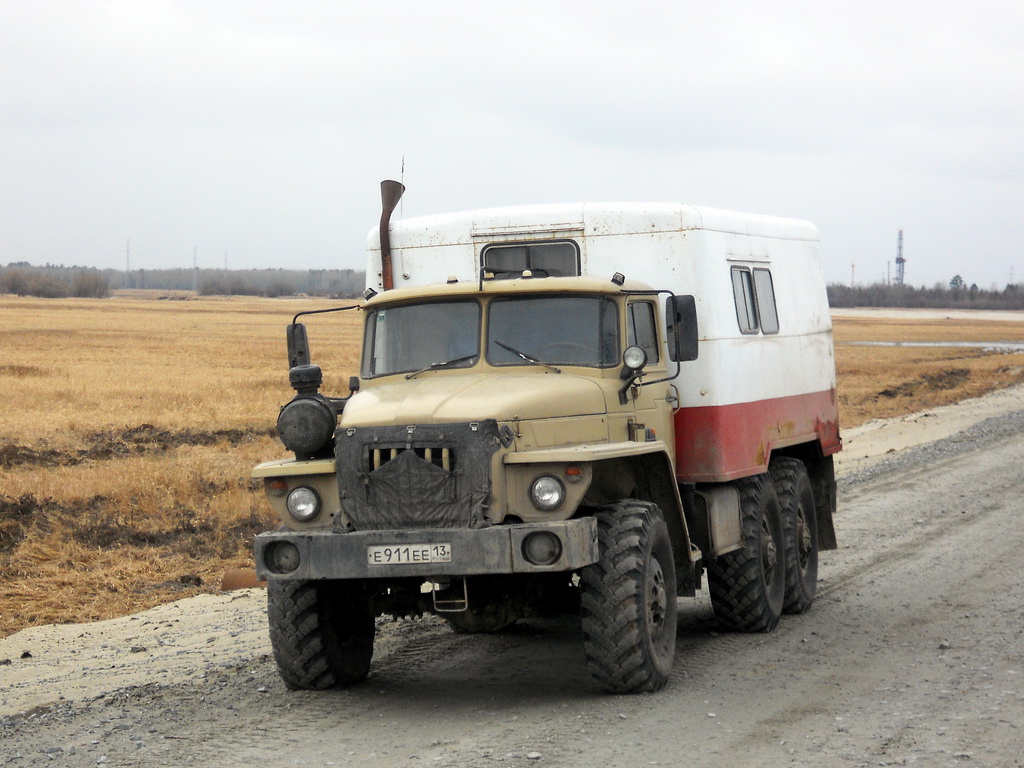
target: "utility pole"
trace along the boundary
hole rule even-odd
[[[855,263],[851,263],[851,278],[850,285],[851,289],[855,287]]]
[[[193,280],[192,289],[193,293],[198,294],[198,277],[197,254],[197,246],[194,246],[193,273]]]

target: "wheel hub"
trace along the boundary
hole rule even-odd
[[[778,548],[770,526],[766,516],[762,523],[762,538],[761,542],[762,554],[762,562],[766,577],[770,580],[770,576],[777,564],[778,558]]]
[[[801,568],[806,568],[812,549],[812,539],[810,527],[807,525],[803,514],[798,515],[797,524],[797,538],[799,551],[799,555]]]
[[[667,612],[667,602],[668,598],[663,570],[659,562],[655,559],[651,563],[651,575],[647,597],[647,608],[649,623],[655,632],[659,632],[665,623]]]

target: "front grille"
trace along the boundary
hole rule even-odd
[[[380,448],[368,448],[364,471],[368,473],[379,469],[388,462],[395,459],[406,450],[410,450],[420,459],[439,468],[449,472],[456,472],[455,449],[448,447],[422,447],[412,446],[408,448],[404,447]]]
[[[380,530],[428,528],[473,528],[487,525],[485,512],[491,489],[491,458],[500,444],[496,421],[491,420],[460,424],[343,428],[336,432],[336,462],[340,497],[347,524],[358,530]]]

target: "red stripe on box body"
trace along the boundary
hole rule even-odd
[[[680,408],[675,415],[676,473],[680,482],[722,482],[760,473],[766,470],[771,452],[776,449],[809,442],[819,443],[822,455],[829,456],[841,450],[835,389],[818,392],[728,405]]]

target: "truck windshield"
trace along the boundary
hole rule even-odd
[[[534,297],[496,299],[490,304],[488,322],[487,361],[495,366],[543,364],[579,365],[603,368],[619,365],[618,311],[615,302],[607,298],[571,296],[532,296]]]
[[[460,368],[474,366],[479,356],[480,304],[475,301],[450,301],[391,307],[370,312],[367,318],[362,363],[362,377],[368,378],[399,373],[412,373],[438,368]]]

